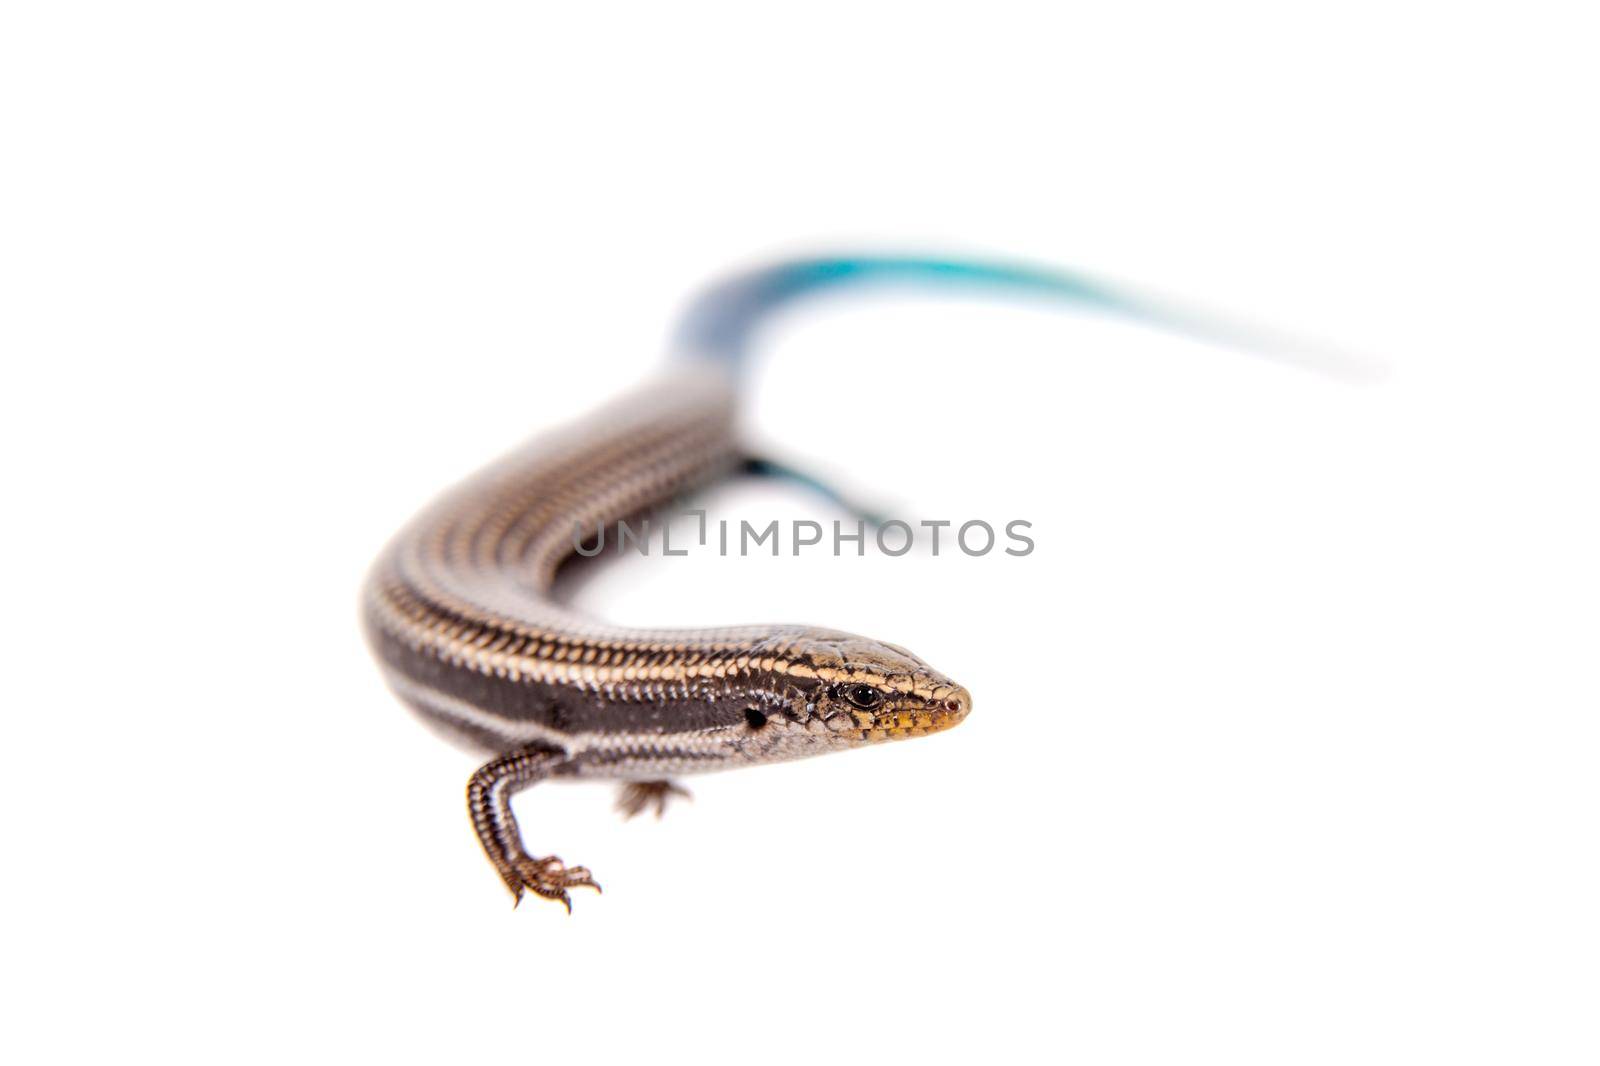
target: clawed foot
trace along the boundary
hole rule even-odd
[[[534,858],[524,855],[512,858],[506,868],[502,870],[502,876],[514,897],[514,906],[520,903],[524,889],[542,897],[562,902],[570,915],[572,908],[568,888],[581,887],[592,888],[598,893],[602,891],[589,870],[582,866],[567,866],[557,857]]]
[[[657,818],[661,817],[671,796],[691,797],[689,791],[673,782],[663,781],[631,782],[624,784],[619,792],[616,807],[626,818],[630,819],[639,814],[648,807],[653,807]]]

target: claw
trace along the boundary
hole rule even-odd
[[[670,781],[626,782],[619,792],[615,808],[627,819],[631,819],[649,807],[653,807],[657,818],[662,817],[670,796],[680,796],[687,799],[692,798],[688,790]]]
[[[513,908],[519,906],[525,891],[560,902],[571,913],[571,902],[567,887],[583,886],[601,890],[588,869],[582,866],[566,867],[557,856],[533,857],[524,852],[520,832],[509,802],[512,793],[571,765],[571,758],[562,752],[532,747],[503,755],[482,766],[469,781],[467,790],[468,808],[483,849],[513,897]]]
[[[565,882],[568,887],[581,887],[592,888],[599,892],[601,888],[587,868],[579,866],[567,869]]]
[[[514,908],[519,905],[524,891],[529,891],[541,897],[559,902],[570,912],[572,908],[568,887],[586,887],[601,891],[600,886],[586,867],[578,866],[566,867],[558,857],[552,856],[540,858],[521,856],[511,860],[501,875],[514,895]]]

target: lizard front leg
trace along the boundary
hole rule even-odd
[[[676,796],[688,799],[691,795],[688,790],[672,781],[657,780],[625,783],[618,794],[616,807],[625,819],[631,819],[648,808],[653,808],[657,819],[662,816],[671,796]]]
[[[570,914],[571,904],[568,887],[586,887],[601,890],[585,866],[566,866],[558,857],[533,858],[526,853],[510,801],[514,794],[549,776],[570,770],[575,761],[561,750],[527,749],[499,757],[481,767],[470,779],[467,791],[469,813],[484,851],[513,896],[515,907],[525,890],[562,903]]]

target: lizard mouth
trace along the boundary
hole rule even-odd
[[[870,741],[902,739],[940,732],[958,725],[971,712],[971,695],[963,688],[958,687],[937,699],[915,707],[887,709],[876,714],[870,726],[863,730],[863,739]]]

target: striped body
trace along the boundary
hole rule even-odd
[[[453,735],[496,754],[533,746],[569,755],[561,774],[646,779],[806,755],[935,731],[960,721],[970,705],[965,691],[901,649],[841,632],[782,625],[680,631],[631,629],[596,622],[565,607],[551,593],[558,569],[575,554],[574,533],[649,511],[731,472],[740,456],[733,435],[734,391],[728,372],[714,363],[690,361],[641,391],[495,464],[428,507],[384,552],[369,579],[364,606],[368,636],[392,689],[406,702]],[[864,684],[879,696],[851,702]]]
[[[734,471],[744,457],[733,435],[736,388],[755,324],[775,307],[817,290],[871,281],[991,287],[1041,294],[1147,318],[1152,314],[1085,280],[1018,267],[912,259],[805,259],[737,275],[707,291],[687,312],[676,342],[679,358],[664,378],[564,431],[535,442],[445,494],[398,535],[374,566],[364,594],[364,619],[370,643],[393,690],[426,718],[494,756],[468,781],[468,810],[486,855],[516,900],[526,891],[570,905],[570,887],[599,888],[586,868],[528,855],[510,803],[514,792],[550,777],[610,777],[629,781],[622,806],[629,814],[677,790],[662,777],[801,757],[939,731],[961,722],[972,706],[969,693],[902,648],[847,633],[788,625],[690,630],[642,630],[605,624],[569,609],[553,593],[558,570],[576,554],[576,534],[648,512]]]

